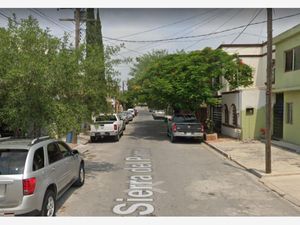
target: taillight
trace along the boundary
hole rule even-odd
[[[36,178],[32,177],[34,178],[24,179],[23,182],[23,194],[26,195],[30,195],[34,193],[36,185]]]
[[[203,132],[204,132],[204,127],[201,123],[200,125],[200,131]]]
[[[117,124],[114,124],[114,130],[117,130],[118,128]]]
[[[177,131],[177,127],[176,123],[173,123],[172,128],[173,132],[176,132]]]

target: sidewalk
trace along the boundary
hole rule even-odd
[[[298,206],[300,206],[300,154],[278,146],[272,145],[271,151],[272,157],[272,174],[265,174],[265,145],[263,142],[257,141],[244,142],[230,138],[222,137],[215,141],[206,141],[205,143],[226,157],[243,167],[248,171],[260,178],[260,181],[286,199]]]
[[[73,149],[80,148],[80,146],[85,145],[90,141],[90,136],[86,135],[82,133],[80,133],[77,137],[77,144],[70,143],[66,143]],[[64,138],[63,141],[66,141],[66,138]]]

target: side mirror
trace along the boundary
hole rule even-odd
[[[73,155],[75,155],[79,154],[79,151],[75,149],[72,150]]]

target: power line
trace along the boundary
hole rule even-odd
[[[216,10],[214,9],[212,10],[211,10],[199,15],[199,14],[193,16],[180,20],[174,22],[169,24],[167,24],[160,26],[152,28],[148,30],[142,31],[127,35],[119,37],[120,38],[122,38],[134,36],[150,32],[160,29],[170,26],[185,22],[186,21],[193,19],[200,16],[201,17],[209,13],[210,12]]]
[[[72,29],[68,27],[63,24],[56,21],[55,20],[55,19],[47,15],[40,10],[38,9],[32,9],[35,10],[41,14],[42,15],[43,15],[55,24],[59,26],[61,26],[65,27],[65,29],[70,31],[70,32],[74,31]]]
[[[232,15],[231,17],[218,27],[213,31],[215,32],[217,31],[224,26],[236,16],[241,12],[244,10],[240,10],[242,11],[237,11],[237,13]],[[190,48],[195,45],[199,43],[202,39],[200,39],[200,40],[192,44],[185,48],[183,49],[185,50]]]
[[[68,30],[70,32],[72,32],[69,28],[65,26],[64,28],[63,25],[58,23],[53,19],[49,17],[45,14],[41,12],[38,10],[32,9],[30,9],[28,10],[34,13],[40,17],[54,24],[63,30],[63,31]]]
[[[148,40],[134,40],[120,39],[109,37],[107,37],[103,36],[103,38],[110,40],[121,42],[136,43],[147,43],[164,42],[173,40],[188,39],[200,37],[209,36],[216,34],[222,33],[230,31],[235,30],[242,28],[259,24],[265,23],[268,21],[264,20],[266,21],[255,22],[257,23],[252,23],[235,27],[219,31],[215,32],[208,33],[204,34],[187,36],[183,36],[179,37],[162,39]],[[275,21],[300,15],[300,13],[299,13],[291,15],[282,17],[280,17],[272,20]]]
[[[237,40],[248,27],[257,17],[262,11],[264,9],[260,9],[256,14],[244,28],[234,39],[231,43],[232,44]]]
[[[207,23],[204,23],[208,20],[209,20],[208,23],[215,19],[215,18],[219,16],[216,14],[214,15],[213,15],[200,21],[195,24],[192,24],[192,26],[189,26],[181,30],[171,34],[172,35],[168,35],[168,37],[173,37],[178,34],[180,33],[181,34],[185,31],[193,28],[197,26],[198,27],[197,29]],[[151,47],[153,48],[162,45],[162,43],[154,44],[156,43],[147,43],[146,45],[138,47],[134,50],[141,50],[139,49],[145,50]],[[214,9],[202,14],[202,16],[201,17],[211,12],[216,11],[219,9]],[[185,35],[189,33],[191,32],[188,32],[188,33],[184,33]],[[168,42],[169,44],[169,41]]]

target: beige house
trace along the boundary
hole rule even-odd
[[[222,78],[221,82],[225,86],[217,94],[220,99],[221,104],[216,107],[211,107],[210,112],[210,117],[214,120],[218,130],[224,135],[245,140],[249,140],[257,138],[260,136],[260,130],[265,127],[265,105],[266,101],[265,90],[267,58],[267,46],[265,42],[261,44],[221,44],[218,49],[222,49],[229,54],[237,54],[244,64],[249,65],[253,70],[253,84],[248,87],[243,87],[231,90],[226,80]],[[243,76],[243,74],[239,74],[239,71],[236,72],[238,76]]]

